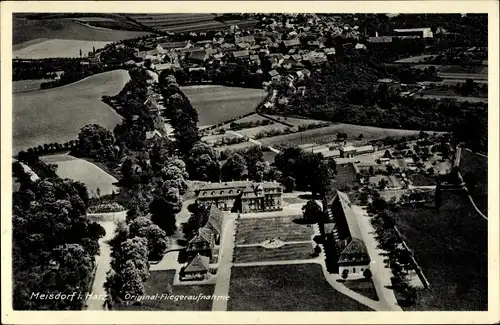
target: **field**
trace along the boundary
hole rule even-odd
[[[283,265],[248,267],[233,267],[231,274],[228,307],[229,311],[370,311],[371,309],[334,290],[324,278],[321,266],[316,264],[303,264],[301,265]]]
[[[164,271],[151,271],[149,279],[145,283],[145,294],[150,295],[163,294],[163,293],[175,295],[197,296],[201,294],[204,295],[212,295],[214,290],[214,285],[196,285],[190,286],[186,285],[174,286],[172,285],[175,273],[174,269]],[[166,311],[210,311],[212,307],[212,300],[205,299],[195,300],[178,300],[178,301],[167,299],[149,299],[143,300],[141,305],[137,306],[133,306],[115,305],[114,308],[118,310],[155,311],[165,310]]]
[[[78,57],[80,48],[85,55],[95,47],[96,49],[104,47],[106,44],[127,39],[135,38],[149,34],[145,32],[106,29],[89,27],[68,18],[36,20],[13,18],[13,58],[32,59],[38,59],[52,57]]]
[[[104,48],[108,44],[113,43],[108,41],[86,41],[62,39],[41,39],[38,43],[29,45],[13,52],[13,59],[33,59],[56,58],[75,58],[79,57],[80,49],[85,56],[95,48],[96,49]]]
[[[113,193],[118,193],[119,188],[112,184],[117,182],[117,179],[107,173],[95,165],[85,160],[66,155],[53,155],[51,156],[47,156],[41,157],[41,160],[47,163],[56,164],[58,167],[56,173],[60,178],[68,178],[76,181],[80,181],[86,185],[90,196],[97,196],[97,192],[99,191],[101,196],[109,195]]]
[[[255,21],[244,21],[238,20],[234,21],[220,22],[215,20],[216,16],[215,14],[205,13],[188,13],[171,13],[169,14],[142,14],[126,15],[130,18],[142,25],[152,28],[164,31],[177,32],[177,33],[190,32],[204,31],[218,29],[228,29],[233,24],[237,24],[240,28],[246,28],[254,26],[257,22]]]
[[[243,244],[257,244],[269,239],[281,237],[279,238],[283,241],[306,241],[310,240],[315,232],[311,226],[296,224],[293,220],[301,218],[301,216],[285,216],[283,217],[255,218],[241,218],[238,227],[236,239],[236,245]]]
[[[292,134],[278,136],[260,139],[258,140],[267,146],[269,145],[274,146],[280,144],[299,145],[309,143],[324,144],[336,141],[338,132],[342,132],[346,133],[350,142],[356,143],[357,142],[352,140],[357,137],[362,133],[364,138],[361,142],[365,143],[370,140],[379,139],[391,136],[406,136],[416,134],[420,131],[410,130],[390,129],[367,126],[344,124],[341,123],[322,128],[309,130]]]
[[[12,40],[15,50],[20,48],[19,44],[36,39],[59,39],[89,41],[104,41],[111,42],[134,38],[150,34],[147,32],[141,32],[117,30],[106,30],[88,27],[78,23],[72,19],[47,19],[39,20],[23,19],[13,18],[13,38]]]
[[[430,58],[435,56],[437,55],[418,55],[420,56],[415,56],[402,59],[395,61],[395,63],[416,63],[425,62],[426,57],[427,58]]]
[[[116,95],[130,78],[125,70],[118,70],[95,75],[72,84],[56,88],[15,94],[13,96],[13,148],[14,152],[45,143],[57,142],[61,143],[76,139],[80,129],[87,124],[96,123],[111,130],[121,121],[121,117],[110,107],[101,101],[102,95]]]
[[[451,95],[453,96],[439,95],[423,95],[422,98],[433,99],[441,100],[444,99],[456,100],[458,102],[482,103],[486,103],[488,102],[488,98],[474,97],[467,97],[459,96]]]
[[[33,79],[31,80],[21,80],[13,81],[12,84],[12,92],[15,93],[26,92],[40,90],[40,85],[45,82],[52,81],[54,80],[52,79]]]
[[[239,133],[252,138],[260,132],[267,132],[275,130],[284,130],[289,127],[282,124],[276,123],[268,125],[260,126],[259,126],[251,128],[243,129],[236,131]]]
[[[235,87],[215,86],[191,86],[181,87],[182,90],[189,99],[193,106],[197,110],[199,117],[199,126],[212,125],[220,123],[239,116],[247,114],[253,111],[262,100],[265,95],[265,90]]]
[[[274,248],[267,248],[260,246],[241,247],[237,246],[235,247],[234,256],[234,263],[260,262],[265,261],[284,261],[300,259],[300,260],[312,258],[311,254],[313,253],[313,242],[309,243],[292,244]]]
[[[416,259],[430,283],[430,290],[420,292],[418,302],[410,309],[422,311],[474,311],[487,309],[487,250],[487,221],[481,218],[473,208],[463,192],[455,191],[442,191],[442,204],[438,214],[433,203],[428,206],[407,206],[400,209],[395,216],[396,222],[408,245],[413,251]]]
[[[265,114],[268,116],[272,118],[287,124],[294,126],[299,126],[306,125],[324,123],[328,121],[324,121],[312,119],[302,118],[274,115]]]

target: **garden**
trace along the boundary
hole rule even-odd
[[[254,218],[241,218],[239,222],[236,234],[236,245],[243,244],[258,244],[269,239],[278,238],[283,241],[307,241],[311,240],[314,234],[314,230],[311,225],[302,225],[293,221],[302,218],[301,214],[296,216],[284,216],[276,217]]]

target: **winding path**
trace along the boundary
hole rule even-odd
[[[106,291],[104,287],[106,280],[107,273],[110,268],[111,258],[111,249],[107,242],[113,237],[117,222],[126,219],[126,211],[122,212],[112,213],[106,213],[88,214],[90,218],[91,218],[100,224],[104,228],[106,233],[104,237],[99,240],[100,250],[100,254],[96,259],[96,271],[92,288],[91,294],[97,296],[103,297],[106,295]],[[105,310],[103,299],[88,299],[86,310]]]

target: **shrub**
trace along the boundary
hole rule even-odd
[[[363,277],[364,276],[366,280],[370,280],[372,277],[372,273],[370,269],[365,269],[363,273]]]

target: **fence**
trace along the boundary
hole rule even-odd
[[[398,234],[398,235],[401,239],[404,247],[408,252],[410,256],[412,264],[418,276],[426,289],[430,288],[430,284],[424,274],[422,270],[416,261],[411,250],[410,249],[407,245],[403,238],[404,238],[399,230],[395,225],[394,228]]]

